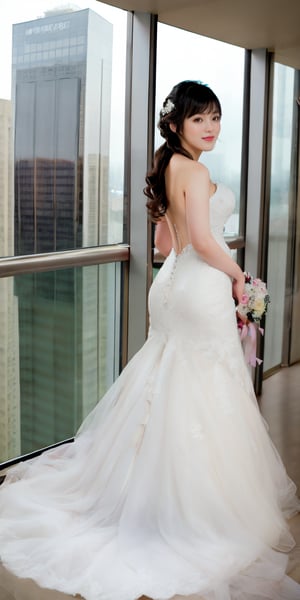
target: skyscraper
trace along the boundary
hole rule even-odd
[[[15,114],[15,250],[18,254],[61,250],[106,242],[103,223],[107,209],[107,163],[109,136],[111,56],[112,48],[112,29],[110,24],[90,9],[80,11],[55,14],[31,22],[16,24],[13,29],[13,103]],[[101,205],[98,199],[101,189]]]
[[[25,254],[59,251],[106,243],[106,228],[108,193],[107,178],[109,141],[112,37],[112,25],[88,8],[79,11],[51,13],[40,19],[15,25],[13,29],[13,80],[12,101],[14,110],[15,200],[15,254]],[[84,415],[97,400],[101,386],[98,369],[91,370],[84,357],[89,354],[94,365],[98,364],[100,330],[104,324],[94,318],[99,311],[99,303],[107,301],[106,271],[95,268],[78,268],[16,277],[15,290],[19,304],[21,416],[22,452],[26,452],[72,435]],[[89,367],[89,378],[84,372]]]

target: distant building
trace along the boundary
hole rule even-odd
[[[81,11],[54,15],[13,26],[13,103],[15,115],[15,252],[19,254],[61,250],[105,243],[108,193],[107,178],[107,167],[109,138],[112,35],[112,25],[88,8]],[[101,191],[101,204],[98,199]]]
[[[112,46],[112,25],[92,11],[88,9],[74,12],[51,14],[43,18],[13,26],[13,80],[12,100],[14,109],[15,201],[15,253],[19,255],[59,251],[103,244],[107,241],[108,171]],[[104,324],[99,322],[99,305],[107,298],[107,269],[93,267],[19,276],[16,282],[16,292],[19,302],[20,343],[20,364],[22,453],[72,435],[85,414],[92,408],[106,386],[99,376],[99,336]],[[88,365],[85,356],[91,357]]]

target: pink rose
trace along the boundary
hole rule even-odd
[[[242,296],[241,300],[241,304],[247,305],[249,301],[249,297],[248,295],[244,293]]]

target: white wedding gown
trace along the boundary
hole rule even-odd
[[[227,275],[205,263],[189,244],[177,257],[173,249],[152,285],[149,297],[151,324],[147,341],[82,425],[74,442],[15,467],[0,490],[0,554],[4,565],[21,577],[32,578],[42,586],[82,596],[87,600],[135,600],[144,594],[154,599],[164,600],[189,595],[195,600],[295,600],[300,598],[300,585],[285,575],[288,551],[295,545],[285,520],[300,509],[295,489],[270,439],[258,408],[237,331],[231,281]],[[233,194],[220,184],[211,199],[211,225],[213,234],[222,247],[229,252],[223,238],[223,226],[233,209]]]

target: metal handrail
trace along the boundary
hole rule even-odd
[[[6,257],[0,259],[0,278],[23,274],[26,273],[43,272],[74,267],[77,267],[115,262],[125,262],[129,260],[130,252],[128,243],[89,248],[78,249],[51,253],[39,254],[27,256]]]
[[[228,245],[230,249],[240,249],[245,247],[245,238],[242,236],[233,237],[231,236],[225,236],[225,241]]]
[[[240,236],[232,237],[234,236],[227,236],[226,235],[225,240],[227,244],[231,250],[237,249],[238,250],[245,247],[245,241],[244,237]],[[164,262],[165,258],[160,252],[154,250],[153,259],[153,263],[158,266]]]

